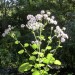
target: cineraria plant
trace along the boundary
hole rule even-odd
[[[62,28],[62,29],[58,26],[57,21],[56,21],[54,16],[51,16],[51,13],[48,11],[44,12],[46,11],[42,10],[41,13],[34,16],[30,14],[30,15],[27,16],[27,19],[28,21],[26,25],[22,24],[21,27],[22,28],[27,27],[31,32],[34,36],[35,39],[32,41],[31,42],[31,43],[26,42],[23,44],[16,38],[16,34],[13,32],[9,32],[9,35],[11,35],[11,37],[15,39],[15,44],[20,44],[22,46],[22,50],[17,51],[19,52],[17,53],[22,54],[24,53],[28,55],[27,59],[28,59],[27,61],[20,66],[18,70],[23,73],[27,71],[30,71],[31,69],[32,75],[49,75],[48,72],[52,67],[50,66],[54,64],[55,65],[61,65],[61,62],[57,59],[54,57],[54,55],[56,51],[59,47],[62,47],[61,44],[63,41],[64,43],[67,38],[68,40],[68,35],[64,33],[65,27]],[[51,29],[50,27],[50,35],[49,35],[45,37],[46,36],[42,33],[45,31],[45,27],[48,25],[50,25]],[[53,39],[56,38],[57,38],[56,41],[58,44],[58,45],[54,47],[51,45],[53,43]],[[43,41],[47,42],[46,43],[46,45],[43,49],[42,47]],[[30,54],[28,51],[29,48],[27,47],[31,47],[33,50],[33,52],[32,50]],[[1,34],[4,36],[6,36],[3,34],[6,34],[6,30],[5,33]],[[8,29],[11,28],[10,26]]]

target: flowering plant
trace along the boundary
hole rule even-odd
[[[26,53],[28,56],[27,60],[28,58],[28,60],[19,67],[19,71],[23,73],[24,72],[29,71],[27,70],[31,70],[32,74],[33,75],[49,75],[48,72],[52,67],[51,66],[52,64],[57,65],[61,65],[61,62],[59,60],[55,59],[54,54],[59,47],[63,47],[61,46],[61,42],[65,42],[65,39],[68,39],[68,35],[64,33],[65,28],[63,26],[62,30],[57,24],[57,21],[56,21],[54,16],[51,16],[51,14],[48,10],[46,13],[43,9],[41,12],[41,13],[34,16],[32,15],[28,15],[27,18],[28,21],[26,25],[22,24],[21,27],[22,28],[24,28],[26,26],[31,32],[35,39],[32,41],[30,42],[32,43],[25,42],[23,45],[16,37],[16,36],[15,32],[9,32],[12,28],[10,27],[7,29],[11,28],[7,33],[3,33],[3,36],[5,36],[5,34],[10,33],[8,34],[12,36],[11,37],[15,39],[15,44],[19,44],[21,45],[23,49],[22,49],[19,51],[17,52],[20,54]],[[47,25],[50,25],[51,26],[50,30],[50,34],[48,35],[44,35],[44,31],[45,31]],[[58,40],[54,40],[57,42],[57,45],[54,47],[52,46],[53,40],[55,38]],[[28,52],[28,47],[31,47],[33,49],[31,53]],[[46,42],[46,44],[43,48],[42,46],[43,42]]]

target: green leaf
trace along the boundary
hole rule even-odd
[[[45,66],[44,64],[35,64],[34,66],[35,68],[39,68]]]
[[[40,40],[45,40],[45,38],[42,34],[40,37]]]
[[[44,63],[49,64],[49,59],[46,58],[42,58],[43,62]]]
[[[51,50],[52,47],[51,46],[47,46],[46,49],[47,50]]]
[[[32,68],[31,71],[32,72],[36,71],[37,69],[36,68]]]
[[[50,64],[53,64],[55,62],[55,58],[53,56],[50,60]]]
[[[36,51],[35,51],[31,54],[36,55],[39,53]]]
[[[16,42],[15,40],[15,44],[19,44],[19,43],[18,39]]]
[[[42,75],[48,75],[48,72],[45,70],[47,69],[43,70],[40,70]]]
[[[30,56],[29,60],[35,61],[36,59],[36,57],[34,56]]]
[[[61,62],[59,60],[55,60],[54,64],[59,65],[61,65]]]
[[[49,35],[48,39],[50,40],[51,38]]]
[[[45,71],[49,71],[49,67],[45,67]]]
[[[23,48],[22,50],[18,51],[18,54],[23,54],[24,52]]]
[[[37,70],[33,72],[32,75],[41,75],[39,71]]]
[[[29,45],[30,44],[26,43],[25,42],[24,47],[28,47]]]
[[[38,52],[38,53],[40,57],[44,57],[44,53]]]
[[[44,57],[44,53],[35,51],[31,54],[36,55],[37,53],[40,57]]]
[[[15,32],[14,34],[13,32],[9,35],[13,38],[15,38],[16,34],[15,36]]]
[[[45,49],[41,49],[41,50],[44,54],[45,50]]]
[[[19,72],[24,73],[24,71],[27,71],[31,69],[32,65],[28,63],[24,63],[19,67],[18,71],[19,69]]]
[[[36,44],[34,44],[30,46],[34,49],[37,49],[38,47],[38,45]]]
[[[53,56],[54,55],[50,53],[48,54],[47,55],[47,59],[51,59]]]
[[[53,64],[55,60],[56,59],[52,56],[54,55],[50,53],[48,54],[47,55],[47,59],[48,59],[50,64]]]

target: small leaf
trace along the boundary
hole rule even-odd
[[[50,40],[51,38],[49,35],[48,39]]]
[[[44,54],[45,50],[45,49],[41,49],[41,50]]]
[[[34,56],[30,56],[29,60],[35,61],[36,59],[36,57]]]
[[[28,47],[29,45],[30,44],[26,43],[25,42],[24,47]]]
[[[52,47],[51,46],[47,46],[46,49],[47,50],[51,50]]]
[[[38,52],[38,53],[40,57],[44,57],[44,53]]]
[[[22,72],[27,71],[31,69],[32,65],[28,63],[24,63],[19,67],[18,71],[19,69],[19,72],[24,73]]]
[[[15,40],[15,44],[19,44],[19,43],[18,39],[16,42]]]
[[[24,50],[20,50],[19,52],[18,50],[18,54],[23,54],[24,52]]]
[[[34,44],[30,46],[34,49],[37,49],[39,47],[35,44]]]
[[[39,71],[37,70],[33,72],[32,75],[41,75]]]
[[[40,40],[45,40],[45,38],[42,34],[40,37]]]
[[[61,65],[61,62],[59,60],[55,60],[54,64],[59,65]]]
[[[35,51],[31,54],[35,55],[38,54],[38,53],[39,52]]]
[[[16,36],[14,32],[12,32],[10,36],[13,38],[15,38],[15,36]]]

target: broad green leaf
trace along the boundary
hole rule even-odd
[[[50,60],[50,64],[53,64],[55,62],[55,58],[53,56]]]
[[[43,60],[43,63],[49,64],[49,59],[45,58],[41,59]]]
[[[19,44],[19,43],[18,39],[16,42],[15,40],[15,44]]]
[[[47,50],[51,50],[52,47],[51,46],[47,46],[46,49]]]
[[[28,63],[24,63],[19,67],[18,71],[19,69],[19,72],[24,73],[24,71],[27,71],[31,69],[32,65]]]
[[[34,56],[30,56],[29,60],[35,61],[36,59],[36,57]]]
[[[59,60],[55,60],[54,64],[59,65],[61,65],[61,62]]]
[[[18,54],[23,54],[24,52],[24,50],[20,50],[19,52],[18,50]]]
[[[48,54],[47,55],[47,59],[49,59],[50,60],[53,56],[54,55],[50,53]]]
[[[37,70],[33,72],[32,75],[41,75],[39,71]]]
[[[55,60],[56,59],[52,56],[54,55],[50,53],[48,54],[47,55],[47,59],[48,59],[50,64],[53,64]]]
[[[26,43],[25,42],[24,47],[28,47],[29,45],[30,44]]]
[[[30,46],[34,49],[37,49],[38,47],[38,45],[36,44],[34,44]]]

